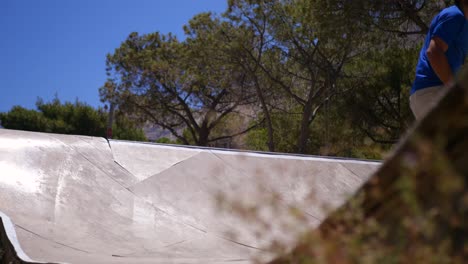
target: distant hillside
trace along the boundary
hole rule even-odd
[[[167,138],[171,140],[176,140],[175,136],[169,131],[155,125],[147,123],[142,128],[146,136],[149,141],[155,141],[161,138]],[[177,131],[181,133],[183,131]]]

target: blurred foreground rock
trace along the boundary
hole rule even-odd
[[[355,196],[323,222],[320,227],[303,237],[291,253],[277,259],[270,263],[373,263],[377,261],[387,263],[429,263],[463,263],[468,257],[467,239],[468,235],[468,194],[467,190],[468,180],[468,69],[460,75],[457,84],[442,95],[439,103],[422,121],[416,124],[370,181],[361,188]]]

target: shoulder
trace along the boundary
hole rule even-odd
[[[438,21],[441,22],[445,22],[452,23],[456,24],[465,23],[466,19],[464,15],[460,9],[456,6],[452,6],[447,8],[441,11],[441,12],[438,16]]]

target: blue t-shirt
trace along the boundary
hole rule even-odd
[[[444,85],[432,68],[428,59],[426,52],[429,46],[431,39],[435,37],[439,37],[448,45],[448,49],[445,54],[446,55],[450,66],[453,73],[458,72],[463,64],[468,51],[468,22],[463,13],[458,6],[452,6],[445,9],[434,18],[430,26],[429,32],[426,38],[425,43],[420,53],[419,60],[416,69],[416,77],[411,90],[411,94],[418,90],[430,87]]]

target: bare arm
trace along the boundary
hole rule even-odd
[[[426,52],[427,56],[432,67],[439,78],[443,82],[445,86],[449,86],[453,83],[454,75],[452,71],[445,53],[448,49],[448,45],[444,41],[438,37],[436,37],[431,40],[429,47]]]

